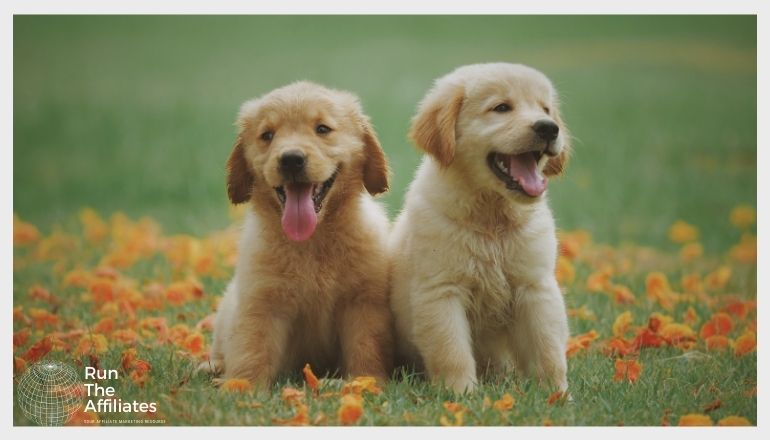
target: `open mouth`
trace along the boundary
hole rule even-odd
[[[505,154],[493,152],[487,156],[487,163],[493,174],[505,184],[506,188],[513,191],[517,191],[527,196],[534,198],[540,196],[545,190],[547,186],[547,179],[538,168],[538,164],[543,155],[543,151],[530,151],[518,154]]]
[[[338,171],[335,171],[330,178],[320,184],[307,182],[289,183],[283,186],[275,187],[274,189],[281,204],[282,208],[285,208],[287,197],[286,186],[291,186],[291,189],[304,190],[303,186],[307,186],[311,190],[310,195],[313,202],[315,212],[319,213],[322,208],[322,204],[325,198],[337,177]]]
[[[309,239],[314,233],[317,223],[317,214],[321,211],[324,201],[335,181],[339,171],[335,171],[330,178],[321,183],[303,182],[295,182],[287,183],[274,189],[282,208],[282,226],[287,237],[294,241],[303,241]]]

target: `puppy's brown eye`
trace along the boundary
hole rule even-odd
[[[545,113],[550,115],[550,108],[547,106],[543,106],[543,109]]]
[[[499,113],[503,113],[508,112],[512,110],[512,108],[509,104],[505,103],[501,103],[496,106],[491,110]]]
[[[274,133],[271,131],[266,131],[260,135],[260,138],[264,141],[268,142],[272,140],[274,136]]]
[[[326,125],[322,124],[320,124],[316,126],[316,133],[320,135],[329,134],[332,130],[332,129]]]

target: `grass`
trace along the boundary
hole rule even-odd
[[[202,238],[231,224],[224,188],[224,164],[234,137],[233,119],[240,102],[294,80],[307,79],[357,92],[374,123],[395,172],[390,193],[383,200],[395,216],[420,156],[404,137],[414,108],[434,79],[461,64],[495,60],[523,62],[544,70],[560,90],[565,118],[576,140],[574,157],[564,178],[550,184],[549,198],[561,230],[586,230],[596,242],[571,262],[576,272],[565,297],[570,309],[591,309],[597,320],[570,318],[573,335],[595,330],[601,335],[591,348],[571,358],[569,375],[574,402],[548,405],[549,391],[524,378],[489,379],[474,396],[453,396],[413,376],[387,384],[380,395],[366,395],[360,424],[437,424],[448,412],[441,403],[457,400],[467,407],[464,424],[660,425],[667,419],[674,425],[682,414],[704,412],[706,405],[719,399],[721,406],[708,414],[715,421],[727,415],[741,415],[756,424],[756,353],[737,358],[729,352],[706,353],[701,339],[693,350],[705,356],[683,356],[684,351],[674,347],[642,350],[637,359],[644,367],[638,383],[613,382],[614,359],[601,354],[600,343],[612,336],[614,317],[629,309],[641,328],[652,312],[663,312],[680,322],[689,306],[700,316],[695,331],[731,298],[756,299],[756,264],[735,262],[727,254],[744,232],[727,221],[730,210],[738,204],[756,205],[756,18],[751,16],[397,17],[145,17],[15,16],[14,27],[14,212],[41,230],[44,237],[14,248],[14,304],[29,319],[29,309],[42,309],[59,316],[59,324],[32,329],[29,339],[14,351],[18,357],[45,334],[92,326],[106,316],[81,287],[65,285],[62,277],[76,266],[90,271],[123,244],[112,237],[93,243],[84,238],[77,216],[83,206],[91,206],[103,215],[118,211],[156,219],[162,227],[161,243],[185,233]],[[286,385],[303,387],[298,375],[284,378],[269,395],[227,394],[211,389],[207,378],[189,375],[197,359],[177,343],[154,344],[149,337],[137,345],[138,355],[152,365],[151,379],[141,388],[123,375],[116,385],[123,400],[158,401],[168,424],[268,424],[294,413],[278,392]],[[671,311],[644,299],[646,273],[656,270],[666,273],[676,291],[682,275],[696,272],[705,276],[724,264],[733,269],[729,283],[708,293],[715,303],[681,301]],[[182,323],[193,333],[195,324],[212,310],[232,268],[222,263],[223,275],[199,275],[204,297],[172,307],[137,311],[136,320],[162,315],[170,327]],[[161,245],[120,271],[140,289],[153,280],[167,286],[189,274],[173,265]],[[615,304],[609,295],[590,293],[585,282],[604,262],[616,267],[614,281],[630,288],[638,298],[633,306]],[[669,225],[680,218],[698,228],[705,255],[685,264],[676,255],[681,246],[667,239]],[[335,422],[340,397],[316,398],[305,397],[311,419],[324,413],[322,424]],[[102,366],[118,366],[126,346],[112,342],[97,356]],[[507,391],[517,402],[508,413],[484,407],[484,396],[494,401]],[[89,363],[89,355],[75,355],[77,339],[65,350],[54,350],[49,356]],[[31,299],[28,292],[37,283],[55,294],[57,302]],[[728,335],[734,341],[751,322],[751,314]],[[72,242],[56,244],[57,230],[72,235]],[[107,225],[110,231],[132,229],[118,221]],[[14,424],[29,423],[15,406]],[[15,333],[31,325],[14,319]],[[620,271],[624,258],[632,262],[632,269]],[[195,242],[207,251],[213,244],[204,240]],[[243,403],[258,401],[262,406],[254,409]]]

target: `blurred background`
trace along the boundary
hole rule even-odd
[[[526,63],[548,74],[561,94],[563,114],[575,138],[574,155],[565,176],[548,185],[551,204],[560,229],[587,229],[597,240],[615,244],[630,241],[653,245],[666,244],[666,230],[678,218],[700,227],[706,249],[721,249],[734,242],[740,233],[729,226],[728,213],[736,204],[756,205],[756,16],[743,16],[113,16],[15,16],[14,21],[14,212],[45,229],[54,224],[75,221],[78,209],[87,205],[104,214],[120,210],[133,217],[152,215],[171,233],[203,233],[229,225],[224,166],[235,136],[234,119],[241,102],[296,80],[306,79],[357,93],[372,119],[395,172],[390,193],[382,199],[394,218],[420,157],[405,136],[415,107],[434,79],[462,64],[501,61]]]

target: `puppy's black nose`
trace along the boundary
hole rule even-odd
[[[551,141],[555,140],[558,135],[559,129],[558,125],[554,122],[550,120],[546,119],[536,121],[533,125],[532,128],[538,136],[542,139],[546,141]]]
[[[292,174],[298,173],[304,170],[306,159],[305,155],[301,151],[295,150],[291,150],[283,153],[280,157],[279,162],[281,171],[285,173]]]

